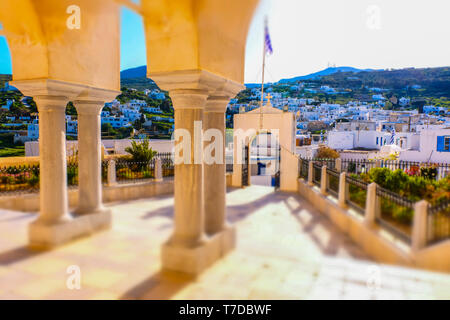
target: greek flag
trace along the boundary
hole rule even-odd
[[[390,143],[392,145],[396,143],[394,143],[395,141],[395,130],[393,127],[391,134]]]
[[[273,50],[272,48],[271,41],[269,33],[267,23],[265,26],[265,49],[266,53],[271,54],[273,54]]]

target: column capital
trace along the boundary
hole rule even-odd
[[[148,73],[148,77],[152,79],[163,90],[169,91],[176,89],[195,89],[206,90],[209,94],[229,96],[233,96],[246,87],[241,84],[205,70],[197,69],[185,70],[180,71]]]
[[[73,102],[79,116],[80,115],[100,115],[101,111],[104,106],[105,101],[100,101],[80,100],[74,100]]]
[[[77,97],[82,91],[86,89],[86,86],[69,82],[43,78],[43,79],[22,80],[16,81],[12,81],[11,84],[17,88],[26,96],[30,96],[36,98],[42,96],[47,96],[64,97],[60,99],[64,99],[70,101]]]
[[[112,101],[116,96],[120,94],[120,91],[102,89],[100,88],[89,87],[82,91],[76,98],[73,102],[79,114],[94,115],[99,115],[105,103],[105,102]]]
[[[205,112],[220,113],[225,113],[228,104],[230,99],[228,96],[209,96],[206,102]]]
[[[76,98],[77,103],[84,103],[85,101],[89,103],[95,104],[95,103],[103,105],[106,101],[107,102],[114,100],[117,96],[121,94],[121,92],[120,91],[91,87],[87,87],[86,89],[81,92],[80,93]]]
[[[172,100],[173,107],[175,110],[190,109],[204,109],[206,101],[208,97],[208,91],[200,89],[174,89],[168,92]]]

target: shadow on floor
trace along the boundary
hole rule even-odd
[[[146,214],[142,216],[141,219],[150,219],[154,217],[164,217],[172,219],[174,215],[174,207],[173,205],[169,205],[171,206],[162,207],[155,210],[149,211],[145,213]]]
[[[306,234],[317,246],[325,256],[335,256],[344,251],[352,258],[359,259],[368,260],[369,258],[357,244],[353,242],[351,238],[345,234],[330,221],[325,217],[310,203],[305,199],[298,195],[294,195],[298,200],[299,206],[295,209],[290,206],[287,200],[283,200],[285,204],[289,209],[291,213],[296,219],[302,229],[302,233]],[[302,213],[303,210],[312,216],[310,217],[305,217]],[[315,232],[319,229],[323,230],[320,232]]]
[[[0,253],[0,266],[7,266],[23,260],[29,259],[42,253],[42,251],[38,251],[32,250],[25,246],[21,246],[23,247],[19,247],[3,252]]]
[[[169,271],[161,270],[125,293],[119,298],[123,300],[135,299],[156,300],[168,300],[185,287],[195,281],[195,277],[180,273]]]
[[[277,193],[271,192],[256,200],[248,203],[237,205],[227,205],[227,221],[231,223],[237,223],[261,208],[269,204],[277,203],[282,201],[283,197],[279,197]]]

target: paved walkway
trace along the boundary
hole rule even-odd
[[[230,190],[227,195],[229,221],[237,226],[238,236],[238,246],[236,250],[210,268],[195,280],[176,274],[160,272],[160,246],[170,235],[172,228],[173,197],[168,196],[111,205],[114,215],[114,225],[112,229],[78,241],[49,252],[35,253],[26,250],[26,226],[34,217],[28,214],[0,211],[0,299],[212,299],[339,299],[343,298],[370,299],[450,298],[450,275],[392,266],[381,265],[373,262],[347,237],[341,233],[325,218],[303,199],[295,194],[272,193],[273,188],[254,186],[244,189]],[[67,267],[77,265],[81,272],[81,290],[68,290],[66,283],[69,276]]]

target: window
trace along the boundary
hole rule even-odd
[[[376,145],[380,144],[379,143],[379,137],[376,137]]]
[[[450,152],[450,136],[438,136],[437,139],[437,148],[436,148],[438,152]]]

